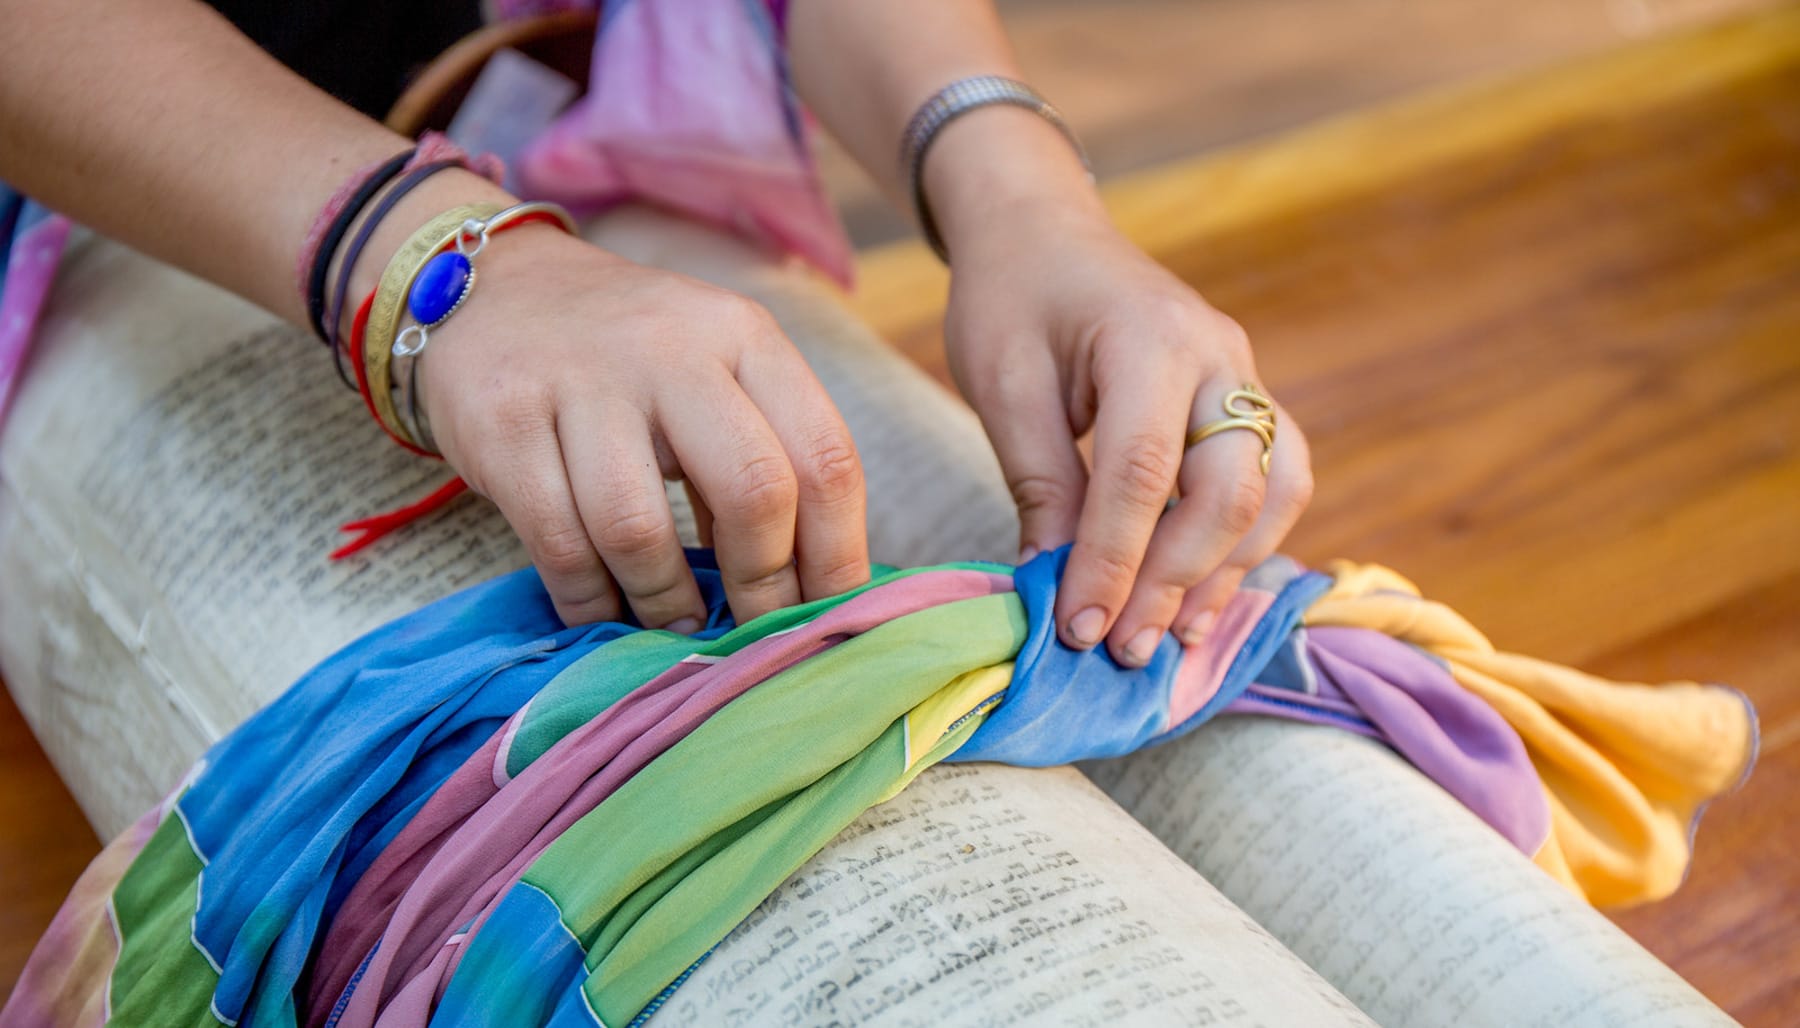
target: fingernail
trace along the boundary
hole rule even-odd
[[[1125,648],[1123,664],[1140,667],[1146,665],[1152,658],[1163,635],[1163,630],[1155,627],[1146,627],[1135,634]]]
[[[1082,648],[1091,648],[1101,640],[1106,625],[1107,615],[1105,609],[1095,606],[1083,610],[1069,620],[1067,630],[1071,638]]]
[[[1034,545],[1026,545],[1021,551],[1017,563],[1022,565],[1034,559],[1041,551]]]
[[[684,617],[665,626],[665,630],[683,635],[691,635],[703,626],[698,619],[691,617]]]
[[[1179,637],[1184,644],[1190,646],[1199,644],[1205,639],[1216,620],[1216,612],[1210,610],[1201,612],[1189,621],[1179,632]]]

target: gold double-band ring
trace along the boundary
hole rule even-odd
[[[1193,429],[1187,436],[1184,443],[1185,450],[1216,434],[1236,429],[1253,432],[1263,441],[1263,450],[1260,461],[1261,472],[1266,476],[1270,470],[1276,426],[1276,416],[1273,401],[1250,383],[1245,385],[1227,395],[1222,404],[1227,417],[1205,423]]]

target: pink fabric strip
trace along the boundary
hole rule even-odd
[[[17,382],[29,355],[34,336],[71,229],[69,220],[60,216],[51,216],[27,229],[15,239],[4,279],[0,284],[0,425],[4,420]]]
[[[309,293],[312,267],[327,230],[342,212],[345,206],[366,180],[391,158],[383,158],[364,165],[345,179],[320,209],[304,237],[297,253],[294,272],[297,290],[304,299]]]
[[[798,254],[847,287],[852,277],[852,250],[821,185],[805,137],[805,121],[787,83],[778,5],[754,4],[738,0],[639,0],[609,6],[596,42],[588,92],[519,158],[517,170],[527,192],[589,214],[628,199],[644,200],[728,230],[776,251]],[[515,3],[508,10],[543,5]]]
[[[1241,588],[1221,612],[1214,627],[1199,645],[1186,647],[1171,690],[1169,719],[1165,727],[1171,728],[1184,722],[1216,695],[1224,680],[1226,673],[1251,631],[1273,604],[1276,595],[1265,590]]]

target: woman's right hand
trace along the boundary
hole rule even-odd
[[[730,608],[740,623],[779,607],[842,592],[869,580],[863,472],[848,429],[814,374],[766,311],[749,299],[673,273],[640,266],[546,227],[533,225],[497,237],[481,255],[481,283],[457,315],[433,331],[418,372],[436,443],[473,490],[493,500],[524,543],[565,623],[620,619],[628,608],[644,626],[692,632],[706,613],[682,549],[665,492],[665,480],[685,479],[705,540],[715,547]]]

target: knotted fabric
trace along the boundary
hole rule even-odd
[[[1324,574],[1276,557],[1255,571],[1197,647],[1165,639],[1147,668],[1123,669],[1102,651],[1074,652],[1058,642],[1051,616],[1066,549],[1019,567],[974,563],[880,570],[868,587],[732,625],[711,554],[691,553],[711,621],[693,637],[613,623],[564,629],[538,577],[529,568],[451,596],[349,644],[211,749],[172,796],[108,846],[81,880],[39,946],[0,1021],[7,1025],[157,1023],[358,1025],[447,1023],[630,1024],[655,1010],[699,960],[786,877],[866,809],[895,795],[926,767],[948,759],[1046,765],[1126,753],[1179,736],[1219,714],[1272,715],[1334,726],[1387,743],[1570,888],[1600,903],[1640,902],[1672,892],[1688,864],[1691,823],[1706,800],[1735,784],[1754,758],[1755,716],[1736,692],[1711,685],[1623,685],[1497,651],[1467,623],[1386,569],[1340,563]]]

